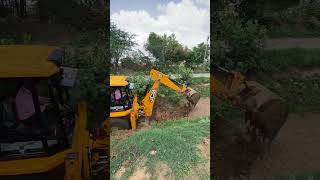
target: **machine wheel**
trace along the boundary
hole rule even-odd
[[[129,129],[131,128],[130,121],[128,118],[110,118],[110,126],[111,130]]]

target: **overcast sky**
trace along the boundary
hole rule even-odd
[[[184,45],[191,48],[202,42],[206,42],[210,32],[210,0],[111,0],[111,21],[115,23],[120,29],[136,34],[136,41],[139,45],[138,49],[141,49],[146,41],[150,32],[154,32],[158,34],[168,34],[174,33],[178,41]]]

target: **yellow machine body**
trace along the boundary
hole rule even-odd
[[[153,111],[153,109],[159,86],[162,84],[175,91],[179,93],[185,94],[191,105],[194,106],[196,105],[200,98],[200,94],[191,88],[186,86],[187,85],[182,85],[169,78],[169,76],[159,71],[152,69],[149,75],[154,81],[154,82],[150,89],[143,98],[141,102],[138,102],[138,98],[137,95],[134,95],[132,106],[132,108],[124,111],[114,112],[110,112],[110,118],[119,118],[116,120],[123,121],[121,117],[129,116],[130,126],[132,129],[136,129],[138,123],[137,121],[141,118],[151,118]],[[124,87],[129,85],[129,83],[126,76],[110,76],[110,87]]]
[[[107,177],[109,175],[105,173],[109,168],[107,163],[103,164],[106,160],[108,154],[108,148],[109,138],[107,132],[109,124],[107,121],[103,122],[100,128],[103,132],[103,135],[98,136],[90,135],[87,126],[87,106],[85,102],[78,103],[74,124],[72,131],[72,144],[67,148],[52,155],[40,156],[34,156],[25,158],[9,159],[0,159],[0,179],[16,176],[23,178],[24,176],[41,174],[46,173],[60,167],[64,167],[63,175],[53,174],[63,179],[68,180],[88,180],[100,175],[97,168],[99,165],[99,169],[104,171],[103,176]],[[19,78],[26,79],[45,79],[53,76],[60,72],[60,68],[56,63],[51,61],[52,54],[59,47],[32,45],[9,45],[7,46],[0,46],[0,79],[14,81]]]

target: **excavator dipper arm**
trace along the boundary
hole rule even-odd
[[[158,88],[160,84],[162,84],[180,93],[187,95],[187,99],[191,102],[190,103],[195,105],[199,100],[201,95],[191,88],[186,86],[187,85],[181,85],[176,82],[168,77],[169,76],[165,74],[156,70],[152,69],[150,72],[150,76],[154,81],[154,83],[142,101],[142,107],[144,111],[146,117],[150,117],[152,114],[153,108],[157,93]]]

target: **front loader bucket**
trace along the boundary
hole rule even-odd
[[[247,83],[249,91],[240,96],[239,103],[247,109],[246,118],[249,124],[248,128],[252,138],[261,142],[266,145],[270,145],[285,122],[287,118],[288,114],[288,108],[284,100],[260,84],[254,81],[248,81]]]
[[[196,105],[200,99],[200,94],[196,91],[193,89],[189,87],[188,86],[187,93],[187,99],[189,102],[193,107],[196,106]]]

